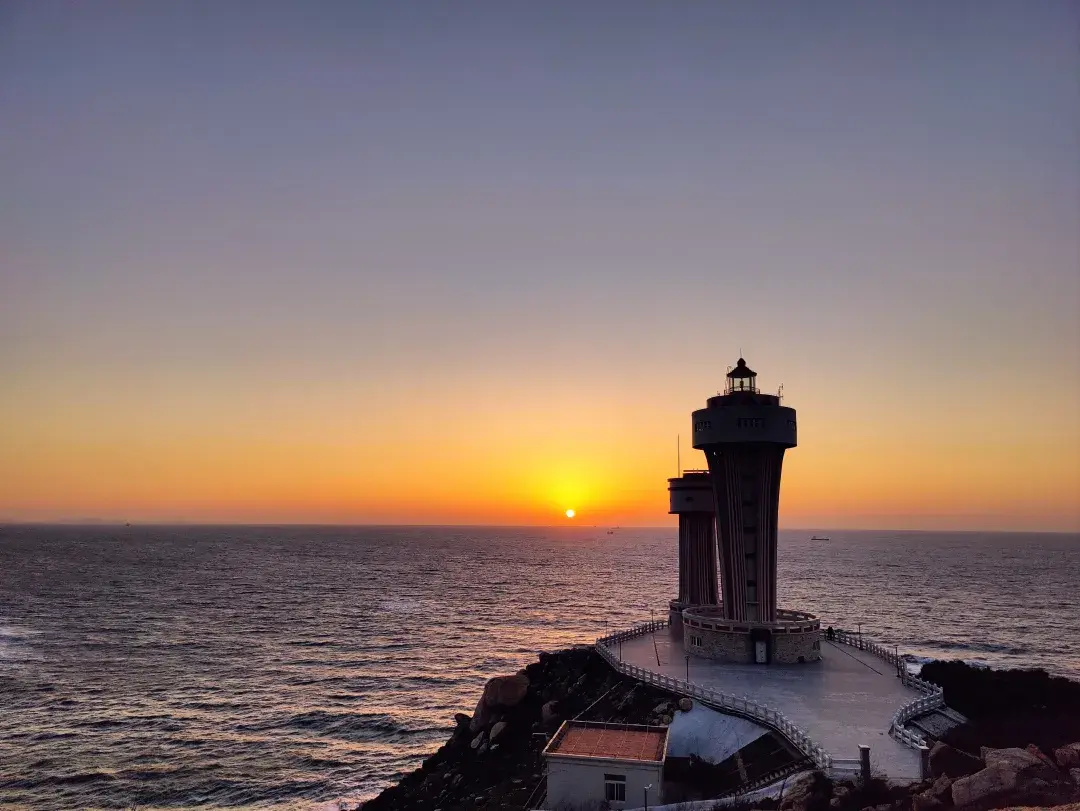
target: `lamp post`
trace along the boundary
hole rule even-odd
[[[861,627],[861,623],[858,623],[859,648],[861,651],[863,648],[862,634]]]
[[[686,681],[688,685],[690,683],[689,676],[689,672],[690,654],[686,652],[685,656],[686,664]]]
[[[649,784],[644,787],[644,811],[648,811],[648,794],[649,790],[653,788],[653,784]]]

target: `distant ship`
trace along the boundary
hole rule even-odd
[[[831,539],[826,536],[819,536],[813,535],[810,540],[815,541],[828,541]]]

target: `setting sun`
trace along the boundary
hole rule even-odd
[[[567,509],[565,513],[566,517],[571,519],[575,517],[576,513],[574,509]]]

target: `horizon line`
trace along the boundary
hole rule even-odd
[[[295,527],[300,528],[376,528],[470,528],[493,529],[552,529],[575,528],[585,529],[678,530],[677,525],[574,524],[570,522],[559,524],[412,523],[277,522],[199,521],[125,521],[112,519],[28,520],[15,520],[0,518],[0,527],[35,526],[120,528],[131,527],[181,527],[204,528],[230,527],[275,528]],[[990,534],[1015,534],[1080,535],[1080,529],[1047,530],[1043,529],[989,529],[983,528],[961,529],[928,529],[873,527],[804,527],[778,528],[779,532],[875,532],[965,534],[979,533]]]

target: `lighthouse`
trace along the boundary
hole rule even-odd
[[[693,412],[693,447],[705,453],[714,496],[721,594],[719,606],[689,606],[682,611],[684,642],[688,652],[722,661],[789,664],[812,662],[820,660],[820,623],[811,613],[777,608],[777,527],[782,466],[785,451],[797,445],[796,410],[782,405],[779,394],[762,394],[756,382],[757,375],[742,358],[727,372],[724,392],[708,399],[705,408]]]
[[[728,373],[724,392],[708,400],[706,408],[693,412],[693,446],[705,452],[716,498],[719,552],[725,619],[769,623],[777,620],[777,525],[782,465],[785,450],[796,446],[796,410],[781,405],[779,395],[761,393],[757,386],[755,373],[742,357]]]
[[[669,479],[670,513],[679,515],[679,588],[678,597],[669,603],[669,615],[673,629],[677,630],[681,627],[683,610],[689,606],[718,605],[717,554],[715,524],[715,500],[709,472],[702,470],[687,470],[678,477]]]

